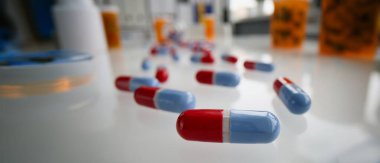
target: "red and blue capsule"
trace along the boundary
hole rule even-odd
[[[150,61],[148,58],[144,58],[146,59],[143,59],[141,66],[141,68],[145,71],[147,71],[151,69],[152,65],[151,59]]]
[[[200,109],[196,109],[192,110],[188,110],[181,113],[177,120],[176,126],[178,134],[185,140],[194,141],[225,143],[244,143],[248,144],[261,143],[269,143],[273,141],[278,137],[280,130],[280,123],[277,117],[272,113],[265,111],[244,110]]]
[[[159,86],[159,81],[158,83],[157,79],[148,77],[141,77],[123,76],[119,76],[115,81],[115,85],[119,90],[124,91],[134,92],[136,89],[142,86],[150,86],[155,87]]]
[[[255,70],[267,72],[272,72],[274,69],[274,65],[270,63],[266,63],[253,61],[245,61],[244,63],[244,67],[248,70]]]
[[[157,46],[153,46],[150,50],[150,54],[153,56],[157,55],[158,54],[158,50]]]
[[[171,112],[175,112],[180,113],[184,111],[189,109],[193,109],[195,106],[196,100],[194,95],[189,92],[167,89],[163,89],[156,87],[150,87],[142,86],[137,89],[134,93],[134,98],[135,100],[138,104],[152,108],[154,108]]]
[[[176,49],[173,47],[171,47],[170,50],[170,54],[172,59],[176,62],[180,61],[178,60],[180,59]]]
[[[238,74],[230,72],[216,72],[208,70],[201,70],[196,73],[196,80],[200,83],[206,84],[223,86],[228,87],[235,87],[239,85],[240,81],[240,77]]]
[[[302,114],[306,112],[310,109],[311,105],[311,100],[310,96],[306,93],[299,87],[292,82],[292,81],[285,77],[281,77],[276,79],[273,85],[275,91],[278,96],[288,109],[291,112],[295,114]]]
[[[211,55],[195,54],[193,55],[192,55],[190,59],[192,61],[190,62],[196,63],[211,64],[213,64],[215,60],[213,56]]]
[[[150,50],[150,52],[152,56],[159,55],[165,55],[169,53],[170,47],[166,44],[157,44],[159,45],[154,45]]]
[[[232,64],[236,64],[238,62],[238,58],[236,56],[225,54],[224,53],[221,57],[222,60],[224,61]]]

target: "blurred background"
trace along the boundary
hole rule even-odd
[[[274,11],[274,5],[273,0],[239,0],[235,1],[221,0],[200,1],[192,0],[177,1],[173,0],[150,1],[148,0],[139,1],[131,0],[115,0],[103,1],[99,0],[95,1],[98,6],[111,5],[117,6],[119,10],[118,18],[120,21],[123,42],[128,43],[142,41],[149,41],[153,36],[151,31],[154,18],[160,16],[168,17],[183,28],[194,33],[202,33],[201,30],[196,28],[199,23],[197,18],[198,11],[194,9],[198,3],[204,3],[209,5],[209,12],[214,17],[218,34],[223,35],[223,24],[231,24],[233,36],[241,36],[257,34],[269,34],[270,17]],[[52,8],[55,3],[55,0],[25,0],[27,1],[15,0],[11,1],[5,0],[1,0],[1,32],[2,46],[9,44],[19,48],[30,48],[38,46],[42,46],[51,49],[58,48],[57,37],[57,30],[53,20],[53,13]],[[310,8],[307,23],[307,39],[318,39],[320,16],[321,18],[320,0],[310,1]]]

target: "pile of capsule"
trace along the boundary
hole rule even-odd
[[[272,113],[267,111],[241,110],[205,109],[195,109],[196,99],[194,95],[190,92],[185,91],[160,88],[160,83],[166,82],[169,77],[169,70],[164,66],[157,66],[155,77],[120,76],[115,81],[116,87],[120,90],[134,93],[134,99],[137,104],[147,107],[176,113],[180,113],[176,123],[176,128],[179,135],[186,140],[194,141],[215,142],[244,143],[269,143],[273,141],[278,137],[280,130],[280,122],[276,116]],[[286,77],[278,77],[273,84],[274,91],[291,113],[298,114],[302,114],[308,111],[311,105],[311,99],[303,90]],[[221,72],[209,70],[199,70],[195,75],[195,80],[202,84],[223,86],[226,87],[235,87],[239,85],[240,81],[240,75],[230,72]],[[177,37],[172,36],[179,47],[186,47],[194,53],[189,60],[194,63],[209,64],[213,64],[215,59],[212,53],[212,44],[199,41],[191,43],[186,43]],[[170,54],[174,61],[179,61],[179,56],[175,47],[170,44],[155,44],[150,50],[150,56],[156,56]],[[251,60],[245,60],[242,65],[248,70],[255,70],[265,72],[272,72],[274,68],[273,64],[269,63],[258,62]],[[239,59],[235,56],[228,54],[223,54],[220,60],[233,64],[237,64]],[[142,70],[148,70],[152,68],[152,64],[150,59],[146,58],[142,61]]]

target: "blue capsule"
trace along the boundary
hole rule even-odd
[[[169,53],[169,48],[166,46],[160,46],[156,49],[158,50],[158,54],[161,55],[165,55]]]
[[[141,105],[171,112],[175,112],[179,113],[186,110],[195,108],[196,99],[195,101],[195,96],[189,92],[175,90],[167,89],[161,89],[157,87],[144,87],[144,86],[137,89],[134,96],[136,102]]]
[[[190,92],[186,92],[168,89],[164,89],[160,91],[159,91],[156,97],[155,96],[157,103],[157,108],[159,108],[162,110],[181,113],[179,112],[181,112],[188,109],[193,109],[195,106],[195,96],[193,96]]]
[[[263,111],[238,110],[237,110],[230,110],[230,142],[233,143],[270,143],[278,137],[280,130],[280,125],[279,121],[276,116],[269,112]]]
[[[151,61],[148,59],[144,59],[141,66],[143,70],[145,70],[146,71],[151,69],[152,65]]]
[[[280,98],[281,100],[289,110],[291,112],[295,114],[302,114],[306,112],[310,109],[311,105],[311,99],[309,95],[305,93],[302,89],[293,83],[292,81],[285,77],[281,77],[281,78],[276,79],[273,86],[275,91]]]
[[[201,55],[199,54],[196,54],[192,55],[190,59],[191,61],[191,62],[195,63],[199,63],[201,60]]]
[[[194,54],[196,55],[192,55],[190,59],[191,59],[191,62],[196,63],[212,64],[214,63],[214,59],[212,55]]]
[[[196,77],[197,81],[201,83],[206,84],[216,85],[230,87],[236,87],[240,82],[240,76],[234,73],[228,72],[215,72],[207,70],[201,70],[197,72]]]
[[[138,77],[124,76],[120,76],[115,80],[115,84],[118,89],[120,90],[133,92],[138,88],[142,86],[150,86],[155,87],[159,86],[159,82],[155,78],[143,77]]]
[[[278,137],[280,130],[280,122],[274,114],[266,111],[242,110],[233,110],[211,109],[195,109],[182,112],[180,116],[178,117],[176,125],[177,131],[181,137],[187,140],[194,141],[229,143],[243,143],[247,144],[264,143],[269,143],[273,141]]]
[[[272,72],[274,69],[274,65],[270,63],[265,63],[250,61],[245,61],[244,63],[244,67],[249,70],[257,70],[265,72]]]
[[[176,53],[175,53],[171,55],[173,60],[177,62],[181,59],[180,58],[178,54]]]

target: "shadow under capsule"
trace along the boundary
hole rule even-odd
[[[348,125],[363,122],[363,118],[365,103],[366,102],[368,86],[370,74],[373,68],[373,64],[371,62],[329,57],[318,57],[311,73],[311,86],[313,89],[312,97],[313,103],[313,107],[318,109],[312,109],[307,113],[309,113],[323,119],[330,121]]]
[[[245,71],[243,75],[245,78],[250,80],[257,81],[262,83],[269,84],[271,86],[273,83],[275,78],[273,77],[273,73],[269,73],[256,71]]]
[[[214,108],[227,109],[223,107],[230,106],[240,98],[240,93],[238,89],[236,88],[225,87],[213,85],[199,84],[197,84],[191,92],[193,92],[196,97],[196,108]]]
[[[276,98],[273,98],[272,102],[274,109],[278,116],[281,122],[282,126],[283,126],[294,134],[297,135],[304,133],[307,129],[308,123],[306,119],[303,115],[298,115],[291,113],[288,109],[282,102],[278,97],[274,97]]]

